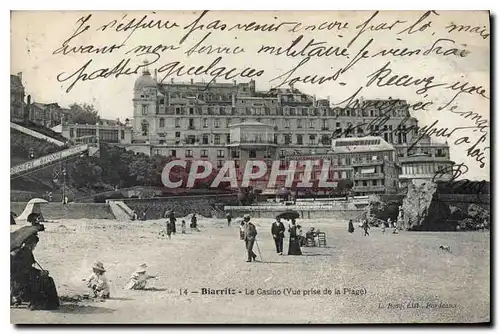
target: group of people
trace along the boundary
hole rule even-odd
[[[382,222],[380,225],[381,230],[384,235],[386,227],[392,228],[393,230],[392,234],[398,234],[398,231],[402,230],[402,226],[399,222],[397,223],[392,221],[390,217],[387,220],[387,227],[385,222]],[[368,231],[371,228],[368,220],[364,218],[359,225],[363,230],[363,236],[368,236],[370,235]],[[353,220],[351,219],[348,224],[348,232],[350,233],[354,233],[355,228],[354,227]]]
[[[106,299],[110,298],[110,290],[109,281],[105,275],[106,269],[101,261],[98,261],[93,264],[92,269],[93,273],[87,281],[87,286],[90,290],[90,294],[92,298]],[[147,269],[147,264],[142,262],[132,274],[125,288],[129,290],[145,290],[148,280],[158,277],[155,275],[149,275],[146,273]]]
[[[168,210],[164,212],[164,217],[167,218],[166,225],[166,232],[169,239],[171,239],[171,235],[176,233],[176,223],[177,219],[175,218],[175,214],[173,210]],[[197,219],[196,214],[192,214],[191,219],[190,228],[194,230],[199,231],[197,223]],[[185,220],[181,220],[181,233],[184,234],[186,233],[186,224]]]
[[[250,220],[250,215],[246,214],[244,217],[243,221],[240,225],[240,239],[244,241],[247,255],[247,262],[256,261],[257,256],[253,251],[254,244],[256,243],[257,230],[254,224]],[[288,228],[289,236],[289,242],[288,255],[302,255],[301,248],[301,240],[296,223],[295,219],[291,219],[291,224]],[[271,227],[271,231],[275,244],[277,254],[283,255],[283,241],[285,237],[285,227],[279,216],[276,218]]]

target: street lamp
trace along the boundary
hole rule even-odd
[[[62,173],[63,177],[62,194],[62,203],[65,204],[67,203],[66,198],[66,188],[65,190],[66,182],[66,170],[63,166]]]

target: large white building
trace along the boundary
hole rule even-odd
[[[326,154],[332,147],[332,139],[377,136],[394,149],[394,162],[399,165],[404,175],[410,175],[404,164],[413,164],[408,155],[407,148],[416,138],[418,122],[409,112],[409,104],[402,100],[363,100],[359,108],[332,108],[328,100],[305,94],[292,87],[267,91],[257,91],[254,80],[246,83],[211,83],[208,87],[206,82],[176,82],[160,83],[146,68],[135,83],[133,93],[133,119],[130,124],[110,131],[117,131],[119,139],[113,141],[134,151],[152,155],[164,155],[186,160],[201,159],[210,160],[214,165],[221,166],[225,160],[232,159],[237,166],[243,166],[248,159],[282,160],[284,164],[288,155]],[[432,146],[439,154],[434,154],[445,164],[449,164],[449,146],[441,144],[439,148]],[[77,138],[80,125],[66,125],[64,133],[71,133]],[[416,150],[425,149],[426,142],[421,142]],[[87,125],[86,133],[95,126]]]

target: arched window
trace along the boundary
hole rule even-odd
[[[165,127],[165,119],[164,118],[160,118],[160,125],[158,125],[162,128]]]
[[[149,123],[145,120],[144,119],[141,123],[141,127],[142,133],[143,136],[147,136],[149,132]]]

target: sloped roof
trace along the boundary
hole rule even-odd
[[[12,87],[20,88],[24,88],[24,87],[20,78],[19,77],[19,76],[11,74],[10,77],[10,83]]]

